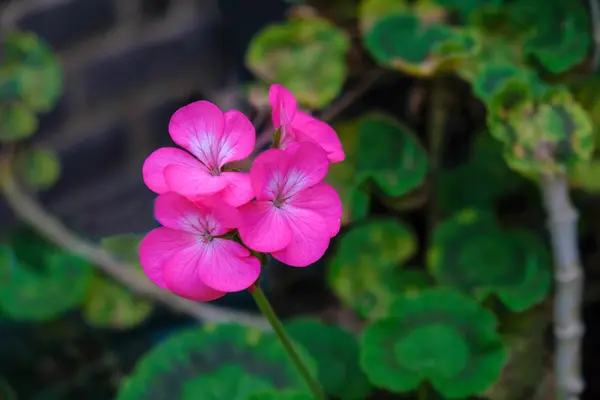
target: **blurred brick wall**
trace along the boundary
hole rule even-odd
[[[59,105],[51,112],[41,117],[41,127],[32,140],[57,150],[61,156],[64,170],[60,181],[55,187],[40,195],[45,206],[74,229],[93,237],[121,232],[146,230],[153,227],[152,206],[154,195],[145,188],[141,179],[141,165],[145,157],[158,146],[171,143],[166,128],[171,114],[179,107],[191,101],[206,98],[214,101],[217,93],[238,74],[243,48],[251,36],[265,21],[256,20],[244,25],[239,24],[255,7],[266,6],[272,20],[281,13],[262,1],[222,1],[220,6],[225,9],[224,17],[220,15],[218,0],[0,0],[0,27],[4,30],[14,26],[34,31],[48,41],[60,56],[65,76],[65,91]],[[11,219],[5,209],[0,211],[0,218],[3,222]]]

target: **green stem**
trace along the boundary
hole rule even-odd
[[[287,333],[261,288],[255,284],[250,291],[258,307],[270,324],[284,348],[290,358],[306,383],[315,397],[315,399],[322,400],[326,400],[327,398],[321,386],[318,382],[312,375],[307,367],[301,359],[295,349],[291,339]]]

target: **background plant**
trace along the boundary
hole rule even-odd
[[[260,110],[269,84],[278,82],[292,90],[304,108],[324,116],[337,114],[333,123],[343,143],[347,159],[331,167],[328,180],[342,195],[345,228],[326,259],[327,282],[344,309],[354,312],[357,322],[334,325],[314,319],[289,320],[286,325],[330,397],[344,399],[376,398],[382,391],[424,399],[531,399],[554,393],[557,399],[578,399],[583,389],[580,370],[582,280],[577,235],[595,234],[593,225],[579,227],[569,191],[582,195],[577,208],[592,215],[588,194],[598,193],[597,81],[588,60],[594,51],[591,21],[585,3],[566,0],[551,0],[541,6],[537,0],[378,0],[315,2],[295,8],[288,20],[265,28],[254,37],[247,53],[247,65],[259,79],[247,89],[252,103]],[[160,398],[159,393],[180,393],[181,398],[246,399],[305,399],[307,389],[297,382],[273,337],[242,325],[206,326],[175,334],[144,357],[120,389],[119,398]],[[10,233],[0,250],[1,293],[0,308],[7,318],[40,320],[80,306],[92,325],[125,327],[141,322],[153,306],[96,271],[92,264],[25,232]],[[58,70],[50,53],[27,33],[7,41],[0,77],[0,138],[10,149],[10,174],[33,189],[46,187],[58,178],[59,164],[49,151],[14,144],[35,132],[35,113],[50,107],[58,94]],[[372,75],[381,78],[404,74],[415,78],[427,122],[419,126],[387,104],[379,109],[339,112],[337,99],[354,98],[352,82],[373,82]],[[457,98],[472,105],[475,128],[469,133],[467,154],[455,154],[448,127]],[[111,238],[103,243],[116,259],[135,265],[136,235]],[[544,333],[553,323],[560,333],[553,350],[544,344]],[[32,261],[20,243],[39,243],[42,256]],[[505,203],[515,199],[523,206],[507,210]],[[68,286],[70,296],[54,296]],[[540,215],[547,214],[547,233]],[[552,275],[557,281],[552,298]]]

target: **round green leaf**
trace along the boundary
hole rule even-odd
[[[254,394],[272,390],[272,383],[267,379],[247,374],[241,365],[231,364],[233,365],[225,365],[212,372],[201,375],[184,384],[182,400],[244,400]]]
[[[60,177],[61,169],[60,159],[53,151],[40,147],[34,147],[20,153],[16,158],[16,166],[19,174],[26,183],[33,188],[40,189],[47,189],[56,183]]]
[[[44,264],[32,266],[23,262],[1,263],[0,268],[0,276],[8,276],[9,279],[0,281],[0,308],[6,316],[12,319],[28,321],[40,321],[52,319],[67,311],[76,307],[81,304],[85,296],[92,270],[90,265],[85,261],[73,255],[56,250],[41,255]]]
[[[502,116],[503,121],[493,121],[492,133],[505,143],[505,157],[510,167],[524,174],[555,173],[565,172],[568,168],[580,161],[589,160],[594,150],[594,138],[591,121],[584,109],[577,103],[573,99],[568,91],[558,88],[547,93],[542,101],[538,103],[528,102],[523,103]]]
[[[428,253],[428,267],[432,274],[439,283],[468,293],[473,293],[480,290],[496,290],[497,288],[517,285],[523,280],[525,273],[522,268],[515,268],[516,262],[516,255],[508,235],[501,231],[493,216],[487,212],[468,209],[460,212],[436,226],[433,235],[432,243]]]
[[[323,19],[310,18],[293,20],[283,23],[273,24],[260,31],[251,41],[246,57],[247,66],[258,76],[271,83],[279,83],[287,87],[296,97],[299,102],[309,108],[318,109],[325,107],[340,93],[348,72],[345,56],[350,46],[350,40],[346,32]]]
[[[342,223],[346,224],[355,220],[359,220],[365,218],[368,214],[370,202],[370,198],[364,187],[360,186],[356,178],[356,171],[358,140],[358,134],[361,123],[364,121],[365,117],[361,117],[353,120],[343,122],[335,125],[334,128],[337,132],[344,149],[346,158],[343,162],[331,164],[327,173],[326,181],[334,187],[340,196],[343,205],[342,210]]]
[[[483,391],[499,377],[506,358],[506,352],[497,332],[497,323],[493,314],[474,301],[450,290],[438,289],[424,291],[419,295],[397,299],[391,308],[390,316],[370,323],[364,330],[361,345],[361,364],[372,383],[380,387],[396,392],[407,392],[415,389],[426,380],[441,394],[450,399],[464,398]]]
[[[364,39],[365,46],[379,63],[417,76],[429,76],[457,68],[465,59],[474,55],[477,49],[477,42],[475,37],[471,32],[439,23],[425,23],[416,15],[412,13],[395,13],[377,21],[373,27],[365,34]]]
[[[0,142],[9,142],[23,139],[32,135],[38,129],[38,122],[34,113],[27,107],[23,104],[19,103],[0,103]]]
[[[325,324],[316,320],[298,319],[287,322],[286,327],[289,334],[308,351],[318,364],[318,378],[327,394],[343,400],[357,400],[366,398],[372,389],[371,385],[362,371],[359,364],[359,355],[358,342],[352,334],[337,326]]]
[[[548,295],[552,286],[551,257],[546,248],[537,237],[526,231],[516,230],[508,233],[513,244],[513,249],[517,256],[517,263],[513,268],[524,269],[525,275],[520,283],[516,285],[508,287],[500,288],[497,291],[498,298],[513,312],[521,312],[543,301]]]
[[[357,163],[357,170],[356,179],[361,183],[372,180],[386,195],[394,197],[405,195],[420,186],[425,180],[428,170],[428,160],[426,152],[418,142],[413,133],[406,127],[387,117],[373,115],[363,121],[360,126],[359,131]]]
[[[100,328],[115,328],[120,329],[132,327],[144,321],[151,313],[153,309],[153,304],[151,301],[141,298],[130,292],[128,288],[124,287],[120,284],[96,273],[92,279],[89,287],[87,296],[83,305],[83,315],[89,325]]]
[[[218,370],[226,365],[236,364],[242,367],[246,375],[263,380],[278,389],[293,389],[306,392],[308,389],[279,342],[273,332],[263,332],[236,324],[206,325],[200,328],[187,329],[174,334],[154,348],[139,361],[134,371],[120,388],[117,400],[151,399],[162,398],[177,399],[184,395],[185,383]],[[305,350],[298,346],[298,351],[309,367],[311,373],[315,374],[315,363],[307,354]]]
[[[555,74],[567,71],[584,60],[587,56],[592,42],[592,35],[587,11],[582,3],[562,1],[547,3],[544,7],[540,7],[536,0],[522,0],[513,5],[513,16],[517,16],[530,26],[530,33],[525,44],[525,53],[533,55],[546,69]]]
[[[11,73],[11,84],[17,84],[19,97],[32,111],[39,112],[49,111],[59,98],[62,88],[62,74],[58,59],[53,53],[48,45],[39,37],[31,32],[16,32],[9,33],[4,42],[4,53],[3,63]],[[4,92],[0,87],[0,93]]]
[[[408,291],[414,291],[426,286],[429,280],[418,271],[400,271],[397,267],[411,257],[416,249],[416,239],[411,230],[397,221],[389,220],[374,220],[353,228],[342,236],[338,246],[329,264],[328,280],[335,293],[344,303],[355,310],[360,316],[372,318],[386,314],[390,303],[398,295]]]

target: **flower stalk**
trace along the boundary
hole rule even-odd
[[[286,352],[316,399],[321,400],[326,400],[327,398],[319,382],[314,378],[304,362],[302,360],[296,350],[291,339],[285,330],[281,322],[277,316],[268,300],[259,285],[255,283],[249,291],[261,312],[270,324]]]
[[[555,358],[555,400],[579,400],[584,388],[584,384],[581,374],[581,341],[584,331],[581,315],[581,309],[584,277],[581,265],[577,237],[577,230],[578,214],[570,201],[567,177],[563,175],[543,175],[541,186],[543,200],[548,216],[548,228],[550,233],[555,269],[555,277],[556,283],[554,309],[554,319],[556,343]]]

